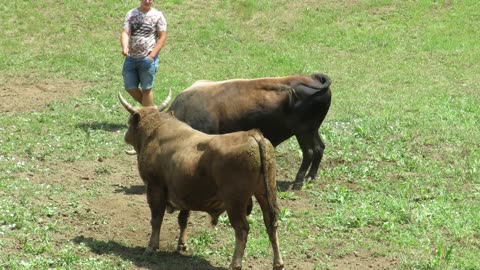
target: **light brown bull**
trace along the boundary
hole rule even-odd
[[[231,224],[235,231],[235,248],[230,269],[241,269],[243,256],[249,230],[247,218],[252,206],[252,195],[256,198],[261,208],[268,235],[271,242],[274,257],[273,269],[285,269],[280,253],[277,235],[277,221],[278,209],[276,198],[275,161],[273,145],[257,130],[244,131],[221,135],[208,135],[194,129],[174,117],[172,113],[161,113],[169,102],[165,102],[159,108],[153,107],[134,108],[119,95],[121,103],[130,114],[128,130],[125,135],[125,141],[136,149],[139,173],[147,188],[147,198],[151,213],[151,221],[152,233],[146,252],[150,252],[159,248],[159,240],[160,230],[165,210],[180,210],[178,217],[180,232],[178,243],[178,250],[185,250],[187,221],[190,211],[204,211],[211,215],[213,224],[216,224],[219,215],[226,210]]]

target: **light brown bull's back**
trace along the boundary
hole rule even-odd
[[[225,198],[235,196],[243,198],[251,197],[254,191],[264,188],[261,172],[261,163],[258,143],[254,137],[256,131],[236,132],[220,136],[210,135],[194,130],[184,123],[175,120],[175,125],[170,126],[167,122],[171,119],[166,118],[164,124],[158,126],[162,131],[151,130],[155,135],[154,139],[150,141],[144,146],[145,150],[140,154],[139,163],[140,170],[150,175],[155,175],[155,183],[146,183],[168,187],[168,201],[175,208],[210,212],[212,207],[224,207],[216,201],[223,201]],[[162,125],[169,125],[167,129]],[[173,116],[163,115],[169,118]],[[216,211],[221,209],[212,209]]]

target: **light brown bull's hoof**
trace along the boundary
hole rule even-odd
[[[150,247],[147,247],[144,252],[143,255],[145,256],[149,256],[155,253],[155,249]]]
[[[128,155],[135,155],[138,153],[134,150],[125,150],[125,153]]]
[[[177,246],[177,252],[182,253],[180,252],[184,252],[188,250],[188,246],[185,244],[181,244]]]

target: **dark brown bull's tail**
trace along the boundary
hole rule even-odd
[[[275,160],[272,156],[273,147],[270,143],[262,134],[259,130],[254,130],[251,134],[253,138],[258,142],[261,162],[261,173],[263,177],[265,184],[267,197],[270,211],[276,215],[279,211],[279,209],[276,198],[276,191],[275,168]]]

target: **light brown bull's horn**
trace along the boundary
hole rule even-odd
[[[130,105],[123,97],[119,91],[118,96],[118,97],[121,103],[126,110],[131,114],[133,114],[138,113],[138,109],[135,108]]]
[[[172,97],[172,92],[170,88],[168,96],[166,98],[163,102],[162,104],[161,104],[157,107],[159,112],[160,112],[166,109],[166,108],[170,102]]]

